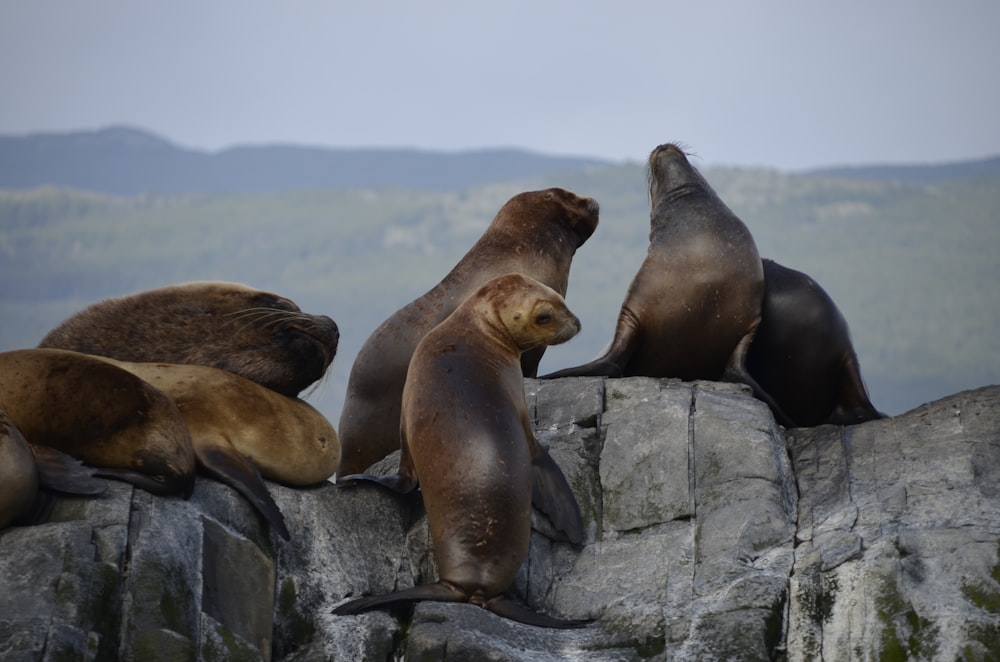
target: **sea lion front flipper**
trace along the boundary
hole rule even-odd
[[[432,584],[421,585],[384,595],[363,597],[351,600],[336,607],[331,613],[339,615],[357,614],[378,607],[398,605],[397,604],[423,600],[443,602],[465,602],[469,596],[458,588],[440,582]]]
[[[568,620],[558,619],[532,610],[519,601],[508,595],[501,595],[488,600],[484,606],[488,610],[497,615],[517,622],[542,627],[564,629],[577,629],[586,627],[592,620]]]
[[[209,475],[233,487],[248,500],[269,523],[272,528],[285,540],[290,540],[290,535],[278,506],[270,495],[258,470],[248,459],[224,444],[198,439],[194,444],[199,466]]]
[[[581,544],[583,540],[583,523],[577,500],[562,471],[544,447],[540,446],[533,438],[529,437],[532,459],[532,504],[549,518],[556,529],[565,534],[567,540],[575,544]]]
[[[40,486],[50,490],[68,494],[81,495],[96,495],[104,493],[107,488],[105,481],[95,478],[96,469],[84,465],[80,460],[49,446],[29,444],[38,473]]]

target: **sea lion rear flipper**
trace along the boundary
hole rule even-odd
[[[417,488],[419,483],[405,440],[401,446],[401,450],[397,473],[382,476],[369,474],[353,474],[342,476],[337,476],[336,485],[353,485],[360,481],[376,483],[399,494],[407,495],[413,493]]]
[[[341,486],[352,486],[359,482],[368,482],[375,483],[402,495],[411,494],[418,486],[417,480],[398,473],[384,476],[380,476],[368,474],[353,474],[342,477],[338,477],[336,485]]]
[[[81,461],[52,447],[41,445],[29,444],[39,476],[39,484],[47,489],[68,494],[85,495],[96,495],[105,492],[107,487],[104,481],[94,477],[96,469],[83,465]]]
[[[767,404],[777,422],[786,428],[793,428],[798,426],[783,410],[770,394],[766,392],[750,374],[746,367],[747,356],[758,326],[759,321],[748,334],[744,335],[728,359],[726,368],[718,380],[733,383],[740,383],[750,386],[756,398]]]
[[[512,597],[504,594],[491,599],[484,605],[486,609],[502,617],[518,622],[541,627],[564,629],[576,629],[585,627],[592,621],[588,620],[568,620],[558,619],[532,610]]]
[[[339,615],[357,614],[378,607],[391,606],[416,601],[425,600],[443,602],[465,602],[468,596],[462,591],[449,585],[438,582],[433,584],[421,585],[388,594],[377,596],[369,596],[351,600],[336,607],[332,613]]]
[[[856,355],[852,350],[842,359],[839,380],[838,394],[836,406],[824,422],[839,425],[854,425],[869,421],[888,417],[883,413],[878,411],[870,400],[866,387],[860,373],[860,369]]]
[[[575,544],[581,544],[583,540],[583,523],[577,501],[562,471],[546,450],[531,438],[532,452],[532,504],[549,518],[556,529],[565,534],[567,540]]]
[[[269,523],[272,528],[285,540],[290,540],[290,535],[280,510],[269,493],[257,468],[246,458],[234,450],[220,444],[198,440],[195,444],[195,451],[199,465],[207,474],[233,487],[248,500]]]

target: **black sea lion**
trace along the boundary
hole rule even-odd
[[[166,394],[177,406],[189,430],[199,467],[206,473],[234,487],[266,518],[278,534],[288,540],[289,534],[282,516],[260,476],[293,486],[306,486],[322,482],[334,474],[340,460],[340,446],[336,431],[323,415],[303,400],[283,395],[229,372],[204,366],[154,363],[134,363],[102,359],[132,373]]]
[[[425,334],[453,311],[468,296],[489,280],[508,273],[522,273],[539,281],[565,296],[571,262],[576,250],[593,234],[598,222],[599,208],[597,202],[562,189],[555,188],[518,194],[505,203],[480,239],[438,285],[391,316],[376,329],[360,350],[352,367],[338,430],[342,445],[342,457],[337,476],[360,473],[399,447],[399,422],[400,400],[410,358],[416,345]],[[545,347],[539,347],[523,354],[522,365],[525,376],[534,377]]]
[[[754,239],[745,225],[723,202],[700,173],[689,162],[684,152],[674,144],[663,144],[653,150],[648,161],[651,230],[648,254],[628,289],[610,346],[597,358],[586,364],[545,375],[543,379],[571,376],[640,376],[733,381],[750,385],[756,395],[777,410],[780,422],[788,421],[746,370],[745,358],[760,320],[765,278]]]
[[[156,494],[192,493],[195,475],[195,458],[190,436],[180,412],[168,397],[136,376],[96,357],[54,349],[28,349],[0,353],[0,404],[28,442],[34,445],[51,446],[100,469],[98,475],[119,478]]]
[[[48,334],[39,347],[62,349],[133,362],[157,362],[204,365],[229,371],[288,396],[294,396],[322,377],[335,356],[339,335],[336,325],[329,317],[303,313],[295,303],[278,295],[235,283],[217,282],[194,282],[155,289],[101,301],[74,315]]]
[[[829,295],[808,275],[764,259],[765,290],[761,322],[747,356],[747,368],[760,386],[769,393],[796,425],[807,427],[828,423],[843,425],[856,424],[884,417],[871,403],[861,376],[858,360],[852,344],[847,322]]]
[[[531,509],[533,501],[569,539],[580,543],[583,534],[578,505],[558,465],[534,439],[525,402],[520,358],[523,351],[566,341],[579,331],[579,322],[556,291],[516,273],[488,282],[424,337],[414,352],[402,398],[402,448],[398,475],[375,480],[405,492],[419,484],[427,514],[440,581],[386,595],[356,599],[336,608],[334,614],[350,614],[385,605],[416,600],[471,602],[519,622],[552,627],[580,627],[584,622],[560,620],[533,612],[506,594],[527,554],[531,529]]]

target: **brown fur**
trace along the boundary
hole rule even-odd
[[[751,386],[756,396],[770,405],[782,423],[789,423],[773,400],[759,387],[745,368],[746,355],[760,321],[764,284],[763,269],[753,237],[741,220],[727,207],[676,144],[664,144],[653,150],[649,159],[650,220],[651,226],[649,252],[630,286],[621,309],[612,342],[602,355],[587,364],[551,373],[544,378],[593,375],[669,377],[740,382]]]
[[[423,338],[415,350],[405,385],[402,404],[402,449],[398,476],[378,481],[405,492],[419,483],[431,534],[440,581],[394,594],[359,599],[338,607],[336,613],[346,614],[400,601],[423,599],[470,602],[515,620],[552,627],[576,627],[583,623],[562,621],[530,611],[505,596],[528,552],[533,502],[572,542],[582,541],[582,524],[576,500],[561,471],[534,438],[524,395],[520,356],[536,347],[565,342],[579,331],[579,322],[556,291],[522,275],[512,274],[492,280],[477,291]]]
[[[155,493],[192,493],[195,471],[195,458],[190,436],[178,409],[167,396],[137,377],[96,357],[55,349],[33,349],[0,353],[0,404],[29,443],[53,447],[102,470],[100,474],[121,478]]]
[[[438,285],[388,318],[368,339],[359,352],[351,371],[345,402],[338,427],[343,453],[338,475],[360,473],[373,463],[399,448],[399,420],[402,389],[413,350],[426,333],[451,313],[468,296],[489,280],[508,273],[521,273],[537,280],[565,296],[571,263],[575,251],[591,236],[597,225],[599,211],[597,202],[562,189],[548,189],[517,194],[503,206],[480,239]],[[521,363],[525,376],[535,376],[545,347],[540,347],[523,354]]]
[[[196,282],[165,287],[101,301],[74,315],[48,334],[39,345],[43,348],[57,348],[133,362],[159,362],[210,366],[237,374],[285,395],[294,396],[322,377],[335,356],[339,335],[336,325],[329,317],[303,313],[291,300],[236,283]]]
[[[37,493],[39,481],[33,458],[27,442],[12,421],[5,412],[0,411],[0,530],[28,513],[32,507]]]

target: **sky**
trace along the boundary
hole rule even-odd
[[[840,2],[715,0],[677,2],[505,0],[501,2],[338,0],[170,0],[0,0],[0,135],[89,130],[120,124],[147,129],[184,147],[213,151],[237,145],[281,143],[333,147],[412,147],[447,151],[514,146],[542,153],[642,161],[659,142],[680,141],[705,165],[767,166],[783,170],[880,163],[939,163],[1000,155],[1000,3],[995,0],[844,0]]]

